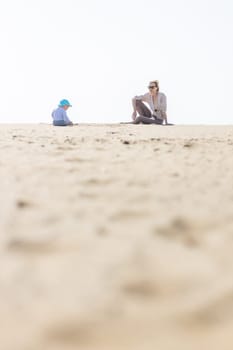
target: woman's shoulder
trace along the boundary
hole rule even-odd
[[[159,96],[164,97],[166,97],[165,93],[161,92],[158,92]]]
[[[149,100],[151,97],[150,93],[148,92],[147,92],[142,96],[146,99]]]

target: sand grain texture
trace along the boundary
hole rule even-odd
[[[0,248],[1,252],[0,277],[0,342],[2,350],[154,350],[233,349],[233,280],[232,276],[233,260],[233,160],[233,126],[176,126],[172,127],[121,125],[81,125],[71,128],[58,128],[42,125],[0,125]]]

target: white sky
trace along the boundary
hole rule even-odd
[[[50,112],[56,107],[60,99],[69,99],[73,106],[67,113],[74,122],[113,122],[130,120],[132,112],[131,99],[134,95],[146,93],[149,80],[157,79],[160,81],[160,88],[168,97],[168,120],[177,124],[213,124],[232,123],[233,117],[232,107],[233,59],[233,0],[114,0],[0,0],[0,41],[1,45],[0,88],[1,107],[0,122],[51,122]]]

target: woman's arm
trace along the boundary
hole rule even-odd
[[[165,124],[168,124],[167,117],[167,99],[165,94],[162,94],[161,105],[161,114],[163,118],[163,119],[165,122]]]
[[[167,117],[167,115],[165,111],[163,114],[163,118],[165,122],[166,126],[168,124]]]

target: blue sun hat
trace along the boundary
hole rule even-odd
[[[60,107],[62,107],[67,106],[72,107],[72,106],[68,100],[66,99],[64,99],[60,101],[59,106]]]

